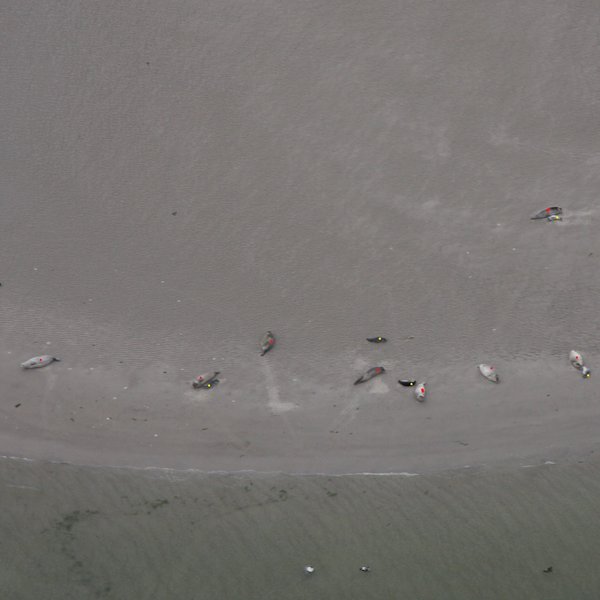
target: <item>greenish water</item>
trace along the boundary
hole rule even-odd
[[[7,599],[255,599],[493,599],[596,599],[600,597],[600,572],[597,561],[600,551],[600,466],[593,464],[553,465],[510,471],[466,471],[425,477],[367,476],[206,475],[193,473],[96,468],[1,459],[0,464],[1,515],[0,575],[1,597]],[[306,563],[317,568],[313,576],[302,573]],[[368,574],[358,570],[363,563],[372,567]]]

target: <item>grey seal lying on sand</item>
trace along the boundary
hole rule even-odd
[[[582,374],[582,377],[587,378],[591,378],[591,370],[586,365],[582,353],[576,350],[572,350],[569,355],[569,359],[572,366]]]
[[[479,364],[478,367],[480,373],[484,377],[489,381],[496,383],[499,383],[499,378],[494,367],[487,364]]]
[[[48,365],[54,362],[59,362],[61,359],[48,355],[44,355],[40,356],[34,357],[20,364],[23,369],[29,369],[40,368]]]
[[[375,377],[385,372],[384,367],[373,367],[369,369],[354,382],[354,386],[355,385],[366,382]]]
[[[415,396],[416,400],[420,402],[424,402],[426,397],[427,392],[426,389],[426,382],[422,382],[418,384],[417,385],[414,391]]]
[[[220,382],[217,378],[220,372],[213,372],[212,374],[208,373],[201,375],[197,376],[192,383],[192,387],[195,389],[209,389],[217,385]]]
[[[261,343],[261,349],[262,351],[261,356],[264,356],[275,344],[275,338],[274,334],[270,331],[268,331],[263,339]]]
[[[542,210],[537,213],[531,217],[531,220],[535,220],[547,218],[554,216],[559,216],[563,214],[563,209],[560,207],[549,207]]]

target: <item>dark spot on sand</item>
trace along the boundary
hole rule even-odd
[[[209,429],[206,427],[201,429],[203,430],[201,431],[205,431]]]
[[[150,62],[146,62],[146,65],[150,65]]]
[[[175,216],[177,215],[177,211],[173,211],[171,214],[173,215],[171,216]]]
[[[75,422],[75,419],[72,417],[70,417],[70,420],[73,422]]]
[[[17,403],[16,405],[15,403],[15,408],[17,408],[21,406],[21,403]]]
[[[288,492],[284,489],[280,489],[278,495],[280,500],[283,501],[287,500],[288,496]]]
[[[326,492],[329,497],[333,497],[337,496],[337,492],[329,491],[331,490],[326,490]]]
[[[544,573],[549,573],[553,572],[553,568],[554,567],[550,566],[544,569],[543,570]]]
[[[83,511],[75,510],[63,516],[61,520],[57,522],[56,528],[65,531],[70,532],[75,524],[89,517],[100,513],[98,510],[87,510]]]

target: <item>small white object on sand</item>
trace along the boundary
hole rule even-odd
[[[310,574],[314,573],[315,569],[314,567],[310,565],[306,565],[304,568],[304,572],[308,574]]]

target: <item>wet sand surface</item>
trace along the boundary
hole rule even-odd
[[[69,600],[143,598],[245,599],[249,600],[354,598],[358,599],[405,598],[462,600],[467,599],[597,600],[600,591],[598,499],[600,495],[599,462],[511,470],[493,469],[421,477],[343,476],[205,475],[168,471],[95,468],[8,460],[0,460],[2,511],[0,515],[0,580],[4,596],[13,600]],[[312,576],[303,574],[305,564],[316,568]],[[359,572],[362,565],[370,565],[370,573]]]
[[[3,8],[2,196],[0,296],[1,454],[94,464],[298,472],[430,471],[473,464],[575,459],[598,449],[598,379],[582,380],[566,361],[572,347],[585,352],[592,369],[600,357],[597,332],[600,246],[597,199],[600,169],[597,123],[599,91],[598,11],[591,2],[381,2],[367,8],[362,2],[219,2],[134,3],[22,2]],[[400,376],[427,380],[431,396],[423,406],[395,382]],[[191,377],[213,368],[222,372],[221,384],[212,391],[191,391]],[[21,372],[19,362],[48,351],[63,360],[37,372]],[[566,217],[559,224],[528,220],[541,207],[563,205]],[[362,369],[381,364],[388,373],[358,388],[351,385]],[[478,362],[495,363],[503,381],[495,387],[475,371]],[[278,336],[277,348],[261,359],[257,343],[268,328]],[[369,345],[364,338],[380,334],[390,338],[387,345]]]

